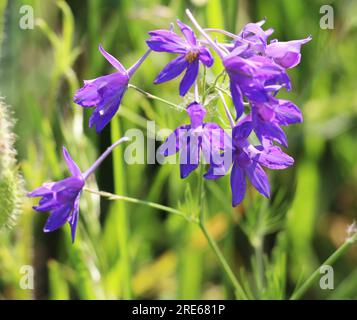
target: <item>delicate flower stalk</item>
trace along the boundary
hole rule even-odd
[[[195,101],[199,103],[200,101],[200,96],[199,94],[198,83],[196,79],[194,90],[194,93]]]
[[[182,211],[173,208],[149,201],[142,200],[135,198],[120,195],[114,194],[108,192],[93,190],[89,188],[84,188],[84,191],[86,191],[90,193],[95,194],[108,199],[109,200],[114,201],[119,200],[131,203],[143,205],[176,215],[180,216],[190,222],[197,223],[198,223],[198,219],[191,217],[186,213]]]
[[[127,88],[131,88],[135,90],[143,95],[149,99],[151,99],[159,101],[166,104],[175,109],[179,111],[181,111],[185,110],[183,107],[160,97],[154,95],[148,92],[147,92],[140,88],[134,85],[129,83]]]
[[[235,294],[237,298],[248,299],[246,295],[243,288],[236,277],[218,246],[214,239],[210,235],[205,225],[204,199],[205,192],[204,191],[204,180],[200,177],[199,178],[198,194],[199,198],[199,206],[200,210],[199,215],[199,226],[202,232],[206,239],[216,256],[227,276],[232,285],[235,290]],[[203,171],[203,167],[201,164],[201,175],[202,177]]]
[[[207,32],[219,33],[234,39],[238,39],[239,37],[236,35],[228,31],[220,29],[212,28],[205,28],[204,31]]]
[[[349,234],[349,236],[345,241],[336,251],[332,253],[330,257],[324,261],[322,265],[327,265],[331,266],[342,256],[357,242],[357,232],[356,230],[353,234]],[[294,292],[290,298],[290,300],[296,300],[301,299],[311,286],[313,286],[316,282],[321,276],[320,267],[319,268],[315,270],[307,280]]]
[[[217,43],[212,40],[212,39],[199,24],[192,14],[190,10],[188,9],[185,10],[186,14],[196,28],[208,42],[215,51],[219,56],[222,60],[224,58],[225,54],[221,48],[219,47]]]
[[[221,91],[218,91],[218,94],[224,106],[225,111],[230,124],[232,128],[235,126],[235,122],[231,113],[228,107],[225,99]]]

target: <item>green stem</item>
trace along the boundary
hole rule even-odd
[[[203,176],[203,166],[201,165],[198,190],[199,194],[199,204],[200,208],[199,221],[199,226],[211,248],[215,254],[227,276],[235,290],[235,294],[237,298],[241,297],[244,299],[248,299],[242,287],[235,276],[233,272],[222,253],[214,239],[212,238],[207,229],[204,222],[205,221],[204,210],[204,188],[202,174]]]
[[[263,250],[264,246],[264,232],[262,227],[264,224],[264,215],[266,207],[264,205],[260,207],[257,218],[257,224],[256,233],[251,242],[254,248],[256,261],[257,275],[257,283],[258,293],[263,291],[265,288],[265,278]],[[250,194],[249,196],[249,203],[251,208],[253,205],[253,200]]]
[[[147,92],[140,88],[132,84],[128,84],[128,88],[130,88],[134,89],[149,99],[153,99],[164,103],[180,111],[184,111],[182,110],[186,109],[181,106],[171,102],[167,100],[151,94],[152,93]]]
[[[254,246],[256,260],[256,264],[258,273],[258,286],[259,290],[263,289],[264,287],[264,271],[263,252],[263,237],[259,237],[256,244]]]
[[[218,94],[222,101],[226,114],[227,117],[232,128],[234,128],[235,124],[234,118],[233,117],[228,107],[228,105],[227,105],[223,95],[221,91],[218,91]]]
[[[225,89],[220,87],[216,85],[215,88],[217,90],[224,93],[225,94],[230,97],[231,97],[231,93]]]
[[[214,81],[211,85],[209,85],[207,89],[204,87],[202,98],[203,103],[202,103],[204,106],[204,100],[205,102],[206,98],[211,91],[213,89],[217,87],[218,80],[223,76],[225,75],[225,70],[222,70],[218,75]],[[204,70],[204,80],[206,83],[206,67]]]
[[[113,194],[108,192],[100,191],[93,190],[88,188],[84,188],[85,191],[107,198],[110,200],[120,200],[136,204],[140,204],[170,213],[180,216],[191,222],[198,223],[198,220],[187,216],[187,214],[183,212],[173,208],[169,207],[156,203],[148,201],[146,201],[135,198],[119,195]]]
[[[225,89],[216,85],[215,84],[214,88],[221,92],[222,92],[230,97],[231,97],[231,93]],[[248,102],[243,102],[243,105],[247,107],[251,106],[250,105],[250,103]]]
[[[120,202],[114,206],[117,213],[115,221],[117,221],[118,231],[118,243],[120,254],[120,262],[122,270],[123,299],[132,299],[131,276],[131,265],[128,245],[129,239],[128,232],[129,228],[128,219],[125,204],[126,203]],[[113,160],[114,182],[115,193],[124,194],[124,188],[122,183],[124,180],[124,172],[122,162],[123,157],[121,148],[113,149]],[[111,123],[111,139],[113,144],[120,139],[120,127],[118,118],[115,118]]]
[[[348,239],[321,265],[332,265],[351,247],[357,240],[357,234],[356,232],[353,236]],[[320,271],[320,267],[316,269],[310,277],[294,292],[290,298],[290,300],[296,300],[301,298],[306,292],[316,281],[321,275]]]

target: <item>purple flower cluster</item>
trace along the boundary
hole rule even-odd
[[[84,81],[84,86],[77,91],[73,101],[84,108],[95,108],[89,120],[89,127],[95,126],[97,133],[101,132],[117,112],[132,76],[151,52],[163,52],[178,55],[166,65],[154,80],[156,85],[173,79],[184,73],[179,86],[179,95],[184,96],[195,86],[195,100],[188,105],[186,110],[191,123],[179,126],[166,140],[160,148],[161,155],[168,156],[180,152],[180,168],[181,178],[185,178],[197,168],[201,162],[209,164],[205,179],[217,179],[231,171],[232,206],[236,206],[243,200],[246,190],[246,179],[264,196],[270,197],[270,188],[268,178],[262,167],[274,170],[287,168],[294,163],[293,159],[282,151],[274,142],[287,148],[288,142],[282,127],[302,122],[302,114],[298,107],[290,101],[277,98],[278,92],[282,89],[291,90],[291,82],[286,70],[297,66],[301,59],[300,47],[312,38],[284,42],[268,39],[273,33],[273,29],[263,30],[264,21],[247,24],[237,36],[221,29],[203,29],[187,9],[187,15],[202,37],[198,37],[189,26],[178,20],[177,24],[181,34],[177,34],[172,26],[169,30],[156,30],[149,32],[149,38],[146,42],[150,49],[128,70],[114,57],[99,46],[100,52],[117,71],[108,75]],[[72,176],[58,182],[47,183],[30,193],[29,197],[42,197],[39,204],[33,208],[39,212],[48,211],[52,212],[43,231],[47,232],[55,230],[67,222],[70,224],[74,242],[79,209],[79,199],[87,178],[111,151],[114,147],[127,139],[123,138],[111,146],[83,175],[64,147],[63,154]],[[232,127],[230,131],[222,128],[217,124],[203,121],[207,112],[203,102],[200,103],[198,79],[201,67],[210,68],[214,62],[210,49],[216,53],[224,66],[224,72],[228,77],[230,94],[235,110],[235,121],[231,115],[228,107],[223,100]],[[209,36],[209,32],[219,32],[231,38],[230,43],[219,43]],[[249,140],[254,132],[259,141],[259,145],[253,145]],[[227,93],[226,88],[214,88]]]
[[[225,47],[228,52],[224,56],[222,60],[230,80],[230,89],[232,98],[236,111],[236,117],[239,118],[244,113],[244,97],[251,107],[251,111],[248,116],[253,125],[253,129],[261,142],[265,138],[278,142],[287,148],[287,140],[281,126],[302,122],[302,115],[300,111],[292,102],[275,98],[277,94],[282,87],[289,91],[292,89],[290,79],[285,70],[294,67],[300,62],[301,58],[300,50],[302,45],[311,40],[311,36],[305,39],[285,42],[280,42],[274,39],[268,44],[268,37],[273,33],[272,29],[265,31],[261,28],[265,21],[256,23],[250,23],[245,26],[238,36],[234,36],[234,43]]]
[[[208,67],[212,65],[211,60],[209,65],[205,64],[200,57],[201,52],[209,52],[208,48],[203,49],[207,43],[221,59],[229,78],[229,87],[238,122],[233,124],[231,136],[216,124],[202,122],[203,117],[206,113],[204,107],[195,102],[186,107],[191,120],[191,126],[182,126],[176,129],[172,135],[168,137],[162,147],[164,156],[170,155],[169,149],[175,152],[181,151],[180,159],[181,167],[181,177],[184,178],[197,167],[201,150],[210,166],[205,175],[205,179],[217,179],[226,174],[232,166],[231,174],[232,205],[236,206],[243,200],[246,189],[246,178],[263,196],[270,197],[270,187],[267,175],[262,167],[275,170],[287,168],[294,163],[293,158],[284,153],[279,146],[273,145],[276,142],[287,148],[288,144],[286,135],[281,127],[302,122],[302,114],[298,107],[290,101],[279,99],[275,96],[282,89],[291,90],[291,82],[286,70],[296,66],[301,60],[300,46],[310,41],[311,37],[305,39],[283,42],[273,40],[268,43],[268,38],[273,33],[273,29],[263,30],[262,26],[265,21],[247,24],[238,35],[231,34],[223,30],[208,30],[222,33],[231,37],[233,41],[228,44],[215,42],[197,22],[188,10],[188,16],[205,40],[198,40],[190,28],[178,22],[182,32],[187,39],[193,39],[196,46],[188,45],[181,47],[182,42],[176,41],[178,36],[171,31],[158,30],[150,33],[152,37],[147,42],[152,50],[176,53],[180,54],[179,61],[185,58],[188,66],[193,56],[197,61],[197,71],[190,77],[184,76],[179,87],[189,88],[197,77],[199,60]],[[166,66],[159,76],[164,73],[171,75],[166,80],[178,75],[184,68],[174,60]],[[249,142],[249,138],[253,132],[261,144],[254,146]],[[193,106],[199,111],[193,116],[191,111]],[[245,105],[249,105],[249,111],[245,113]],[[189,129],[188,133],[182,134],[183,130]],[[171,144],[176,144],[176,148],[170,148]],[[229,157],[219,160],[228,153]],[[189,165],[182,162],[189,160]],[[212,135],[213,128],[217,134]],[[197,49],[197,43],[202,45]],[[228,134],[228,144],[226,138]]]

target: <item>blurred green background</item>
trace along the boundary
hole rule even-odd
[[[44,182],[64,178],[67,173],[61,154],[61,145],[66,145],[75,160],[84,171],[117,135],[121,135],[129,128],[145,128],[146,120],[155,120],[158,128],[173,128],[188,120],[185,116],[159,102],[149,100],[133,91],[127,92],[118,115],[100,136],[86,127],[91,110],[83,110],[72,103],[73,92],[82,85],[82,81],[113,71],[97,50],[99,42],[127,67],[145,52],[148,30],[168,27],[177,17],[187,22],[183,9],[190,8],[203,26],[222,28],[237,33],[244,24],[267,18],[266,26],[276,29],[273,38],[284,40],[304,38],[311,33],[313,40],[302,48],[302,64],[289,72],[293,85],[293,92],[282,95],[302,107],[305,123],[288,129],[289,152],[297,160],[293,169],[269,173],[274,195],[269,203],[251,188],[243,204],[232,210],[230,204],[229,177],[206,183],[206,204],[208,228],[252,299],[284,299],[345,240],[347,228],[357,216],[357,62],[357,1],[291,0],[254,1],[216,0],[168,1],[90,0],[45,1],[41,0],[0,0],[0,32],[3,36],[0,67],[0,94],[13,109],[16,125],[18,159],[27,190],[31,190]],[[0,230],[0,299],[110,299],[133,298],[158,299],[225,299],[234,297],[232,289],[199,229],[181,218],[138,205],[105,200],[85,192],[81,200],[78,238],[72,246],[68,226],[50,234],[41,232],[47,215],[34,212],[31,207],[35,203],[26,199],[15,227]],[[180,181],[178,165],[127,165],[121,160],[123,149],[118,148],[113,158],[109,157],[89,182],[89,187],[178,207],[194,207],[197,175]],[[321,290],[316,282],[304,297],[308,299],[357,299],[357,252],[355,247],[345,254],[334,267],[335,290]],[[158,86],[153,86],[152,81],[171,56],[167,54],[153,54],[131,81],[139,87],[182,105],[177,92],[178,80]],[[31,5],[36,20],[33,31],[19,28],[20,9],[24,5]],[[320,29],[320,6],[330,3],[334,9],[334,30]],[[19,283],[23,275],[20,270],[22,265],[32,265],[35,271],[35,290],[22,290]],[[216,117],[215,109],[212,105],[209,117]]]

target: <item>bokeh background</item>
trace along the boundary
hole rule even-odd
[[[130,90],[126,95],[118,115],[100,135],[87,128],[90,112],[73,104],[71,98],[84,79],[89,79],[113,71],[97,50],[99,42],[128,67],[146,51],[147,31],[166,27],[177,18],[187,22],[183,9],[190,8],[203,26],[222,28],[237,33],[244,24],[267,18],[266,26],[275,28],[274,37],[283,40],[303,38],[311,34],[314,40],[302,48],[302,64],[289,72],[294,86],[293,92],[281,95],[295,102],[303,111],[305,123],[288,129],[289,152],[296,160],[296,166],[286,171],[269,173],[274,195],[269,203],[251,188],[243,204],[232,210],[230,204],[229,177],[206,184],[206,206],[208,228],[251,297],[258,299],[284,299],[345,240],[347,227],[356,219],[357,199],[357,61],[357,1],[349,0],[271,0],[196,0],[188,1],[161,0],[85,0],[50,1],[36,0],[0,0],[0,31],[2,42],[0,69],[0,94],[12,108],[16,122],[18,161],[28,191],[45,182],[64,178],[67,173],[61,154],[61,145],[66,145],[81,168],[86,169],[111,142],[130,128],[145,128],[147,120],[155,120],[158,128],[173,128],[186,120],[185,115]],[[41,232],[48,214],[36,214],[31,207],[35,202],[26,199],[14,227],[0,230],[0,299],[119,299],[123,298],[168,299],[225,299],[234,297],[233,291],[218,263],[198,228],[181,218],[142,206],[103,199],[85,192],[81,201],[78,237],[75,244],[71,244],[68,226],[50,234]],[[89,182],[91,188],[98,189],[187,209],[196,207],[196,175],[180,181],[178,165],[126,165],[122,159],[123,149],[118,148],[114,156],[107,159]],[[353,247],[334,266],[335,290],[321,290],[317,282],[303,298],[310,299],[357,299],[357,250]],[[165,54],[152,54],[133,79],[133,84],[179,104],[185,103],[177,95],[177,80],[158,86],[152,85],[152,80],[171,57]],[[22,265],[32,265],[35,271],[35,290],[22,290],[19,284]],[[36,21],[33,31],[19,28],[20,9],[24,5],[32,6]],[[320,29],[320,6],[330,4],[334,9],[334,30]],[[209,117],[215,116],[217,102],[212,101]]]

